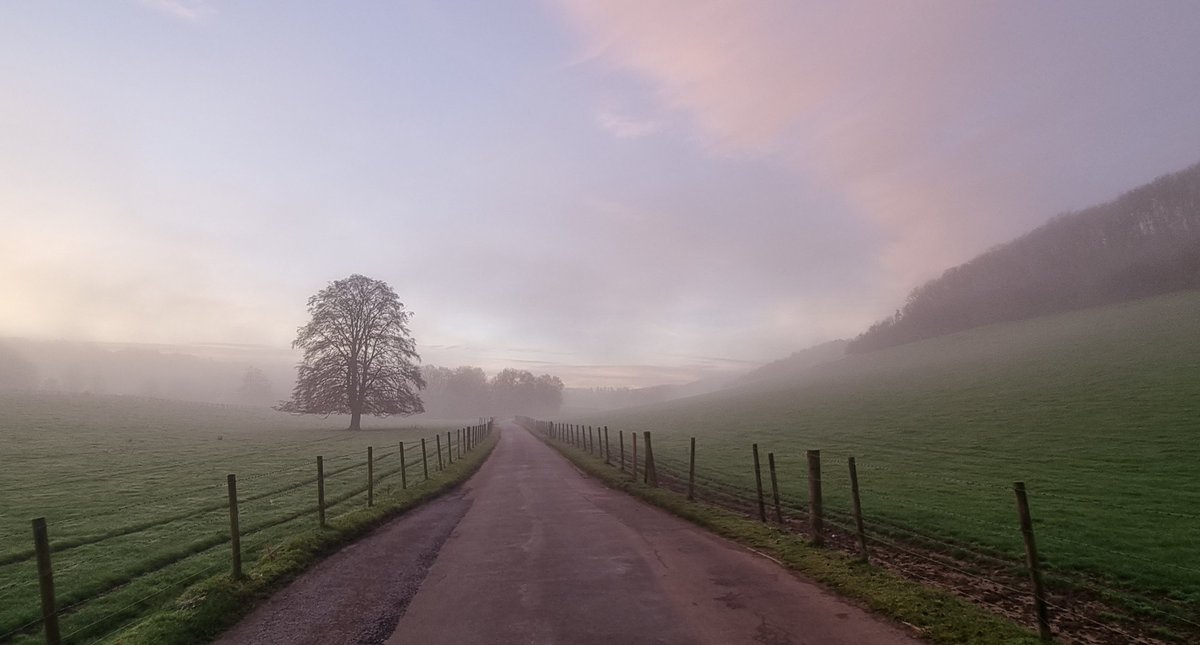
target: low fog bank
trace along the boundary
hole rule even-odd
[[[296,377],[296,363],[283,357],[262,357],[253,350],[224,349],[209,357],[174,349],[140,346],[110,346],[97,343],[0,338],[0,391],[131,396],[263,407],[274,406],[290,396]],[[558,415],[563,401],[563,383],[556,375],[536,375],[524,370],[504,369],[490,376],[481,368],[468,366],[449,368],[427,365],[421,369],[428,386],[420,393],[426,409],[421,418],[456,419],[523,414],[542,417]]]
[[[705,394],[726,388],[741,375],[734,374],[708,378],[681,384],[667,384],[641,388],[615,387],[568,388],[563,392],[563,406],[564,414],[572,416],[666,402],[672,400]]]
[[[83,393],[98,395],[128,395],[179,400],[259,406],[273,405],[289,394],[296,370],[291,363],[282,360],[253,362],[245,360],[211,358],[178,351],[141,347],[114,347],[93,343],[61,341],[41,341],[8,338],[0,341],[0,390],[39,392]]]
[[[272,354],[251,349],[226,348],[207,356],[189,352],[189,348],[165,348],[149,346],[113,346],[96,343],[0,338],[0,391],[133,396],[261,407],[275,406],[290,396],[296,375],[296,365],[282,352]],[[841,357],[846,342],[836,341],[802,351],[749,372],[731,373],[690,382],[642,387],[566,387],[558,376],[508,368],[491,374],[476,366],[444,367],[426,364],[421,371],[428,386],[420,393],[426,411],[417,418],[466,419],[488,416],[506,417],[516,415],[551,418],[650,405],[708,393],[753,382],[776,379]]]

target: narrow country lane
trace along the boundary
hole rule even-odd
[[[502,424],[502,438],[491,458],[470,482],[470,508],[451,534],[387,643],[393,645],[441,643],[458,644],[693,644],[734,645],[742,643],[834,645],[911,644],[918,642],[893,626],[795,576],[774,563],[589,478],[528,432],[512,424]]]
[[[470,482],[464,486],[397,518],[320,562],[257,608],[215,642],[220,645],[321,645],[345,643],[366,644],[383,642],[391,632],[405,607],[438,555],[439,549],[469,507]]]

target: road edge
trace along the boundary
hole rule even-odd
[[[687,501],[685,496],[662,488],[654,488],[633,480],[627,474],[581,450],[549,440],[538,432],[523,428],[567,459],[582,473],[599,480],[610,488],[623,492],[689,521],[758,555],[769,559],[842,597],[855,601],[866,609],[910,628],[916,636],[938,645],[1044,645],[1034,633],[1003,617],[993,614],[950,593],[908,580],[886,570],[865,565],[836,552],[812,547],[801,537],[719,508],[695,501]]]
[[[122,645],[145,645],[206,643],[217,637],[273,594],[328,556],[364,537],[380,526],[422,505],[459,488],[484,464],[499,441],[500,433],[494,433],[479,443],[478,447],[441,471],[431,473],[428,482],[378,497],[375,506],[356,510],[330,519],[326,528],[311,529],[288,539],[247,570],[243,578],[235,581],[229,573],[215,576],[186,588],[171,605],[150,614],[144,619],[116,634],[113,641]]]

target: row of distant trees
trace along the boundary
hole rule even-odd
[[[551,416],[557,414],[562,406],[564,384],[558,377],[546,374],[536,376],[529,371],[513,369],[505,369],[490,377],[481,368],[470,366],[453,368],[425,365],[420,369],[426,385],[421,395],[426,413],[438,417],[508,416],[516,415],[537,416]]]
[[[1200,163],[1176,174],[1167,175],[1125,194],[1110,203],[1059,216],[1043,226],[1015,240],[996,247],[914,290],[903,307],[890,317],[879,322],[848,344],[847,352],[869,351],[1001,321],[1015,320],[1191,288],[1200,288]]]

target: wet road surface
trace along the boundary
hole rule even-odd
[[[439,643],[486,644],[635,644],[906,645],[920,642],[894,626],[798,578],[776,564],[581,474],[565,459],[524,430],[505,423],[500,442],[486,464],[470,481],[469,508],[441,548],[439,555],[387,641],[388,645]]]

